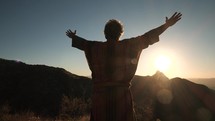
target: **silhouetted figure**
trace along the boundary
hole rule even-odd
[[[80,37],[76,35],[76,31],[67,30],[66,35],[72,39],[72,46],[84,51],[88,62],[89,67],[92,73],[93,86],[92,103],[91,121],[134,121],[136,120],[134,115],[132,95],[130,89],[131,84],[130,83],[135,73],[138,63],[139,58],[142,50],[155,43],[159,41],[159,35],[163,33],[167,28],[175,24],[179,20],[181,19],[182,14],[175,12],[169,20],[166,16],[166,22],[162,25],[140,36],[122,40],[119,40],[121,35],[123,34],[123,28],[122,24],[118,21],[113,19],[108,21],[105,26],[104,31],[105,37],[107,40],[106,42],[90,41]]]

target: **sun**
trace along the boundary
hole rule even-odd
[[[158,56],[155,60],[155,65],[156,69],[162,72],[164,72],[168,71],[169,67],[170,67],[171,61],[169,57],[167,56],[162,55]]]

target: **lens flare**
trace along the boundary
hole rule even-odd
[[[155,61],[155,66],[157,69],[158,70],[162,72],[164,72],[168,70],[170,66],[171,63],[170,58],[166,57],[168,56],[160,55],[162,56],[158,56]]]

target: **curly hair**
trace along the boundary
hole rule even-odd
[[[113,19],[112,19],[108,21],[105,26],[104,30],[105,38],[108,40],[119,40],[120,37],[123,33],[124,32],[122,23],[120,21]]]

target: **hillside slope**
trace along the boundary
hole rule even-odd
[[[27,110],[31,110],[35,112],[54,115],[58,113],[63,95],[77,97],[82,97],[89,98],[91,93],[91,80],[88,78],[72,74],[61,68],[50,67],[43,65],[30,65],[20,62],[1,59],[0,60],[0,104],[4,104],[8,102],[14,111]]]
[[[154,76],[143,77],[137,76],[133,79],[133,83],[132,90],[134,96],[134,100],[138,106],[143,107],[149,110],[142,110],[143,114],[141,115],[150,116],[145,120],[158,118],[162,121],[215,121],[215,95],[214,91],[203,85],[197,84],[185,79],[178,78],[168,79],[163,73],[157,72]],[[140,107],[136,109],[141,109]]]
[[[63,95],[65,95],[74,98],[90,99],[92,91],[92,83],[91,79],[73,74],[61,68],[51,67],[43,65],[30,65],[20,62],[8,60],[0,59],[0,105],[9,104],[14,112],[30,110],[39,114],[48,115],[58,115]],[[131,88],[133,95],[137,117],[142,120],[155,120],[158,118],[162,121],[215,121],[215,92],[204,85],[197,84],[185,79],[179,78],[168,79],[162,72],[158,72],[152,76],[135,76],[133,79]]]

